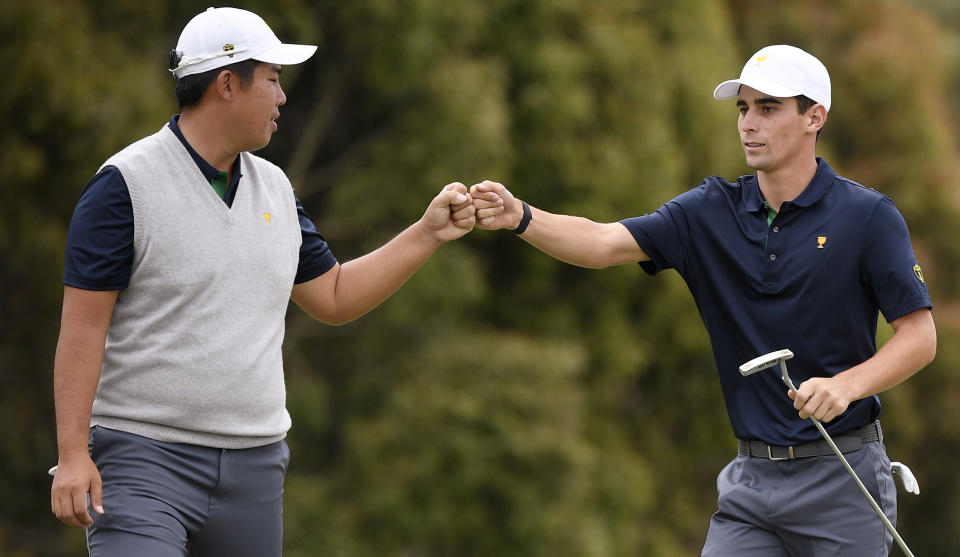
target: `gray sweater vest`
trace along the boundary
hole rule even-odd
[[[301,235],[292,186],[280,168],[250,153],[241,153],[242,178],[231,209],[220,199],[172,131],[165,125],[159,132],[134,143],[105,162],[120,169],[129,190],[134,216],[134,258],[129,286],[119,294],[108,333],[101,374],[90,423],[137,434],[158,440],[224,448],[246,448],[268,444],[284,438],[291,421],[286,409],[282,357],[285,316],[298,263]]]

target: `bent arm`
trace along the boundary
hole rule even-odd
[[[440,245],[421,232],[417,223],[409,227],[389,242],[376,250],[342,265],[338,264],[325,273],[309,281],[294,286],[292,296],[295,303],[317,320],[332,325],[340,325],[361,317],[391,296],[423,265]]]
[[[921,309],[903,316],[891,322],[895,334],[871,358],[832,377],[807,379],[799,387],[796,395],[788,390],[788,396],[794,400],[794,408],[798,410],[801,418],[812,416],[826,423],[844,412],[853,401],[883,392],[904,381],[932,361],[936,353],[936,332],[930,309]]]
[[[532,219],[520,237],[535,247],[559,260],[578,266],[590,268],[604,268],[616,265],[650,260],[627,229],[620,222],[600,223],[581,217],[555,214],[530,206]],[[471,193],[478,208],[477,221],[479,227],[490,230],[503,229],[514,230],[519,224],[523,216],[522,202],[516,198],[500,183],[486,181],[473,186]],[[497,208],[498,199],[502,200],[503,212],[488,217],[488,212]]]
[[[893,387],[902,382],[933,361],[936,353],[937,341],[935,326],[930,309],[921,309],[903,316],[891,322],[894,334],[873,356],[861,364],[847,370],[836,377],[843,377],[855,396],[850,400],[856,400],[880,393]]]
[[[465,186],[457,182],[449,184],[430,202],[422,218],[377,250],[342,265],[337,264],[325,273],[309,281],[293,286],[292,299],[311,316],[324,323],[338,325],[357,319],[387,299],[415,273],[443,243],[459,238],[471,230],[475,222],[473,204]]]

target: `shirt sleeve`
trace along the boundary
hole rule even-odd
[[[93,177],[81,194],[70,222],[67,238],[63,281],[65,285],[87,290],[121,290],[128,286],[131,273],[133,256],[134,220],[129,193],[123,176],[115,166],[106,166]]]
[[[695,203],[700,194],[700,188],[695,188],[677,197],[663,205],[654,213],[626,219],[620,221],[632,235],[646,255],[650,257],[650,261],[640,262],[640,267],[651,276],[666,269],[675,269],[683,275],[685,271],[684,261],[690,237],[690,230],[686,206]]]
[[[295,198],[302,237],[302,242],[299,254],[299,264],[294,283],[299,284],[309,281],[325,273],[336,265],[338,261],[330,249],[324,238],[318,231],[315,225],[306,212],[299,198]]]
[[[903,217],[889,198],[884,197],[875,209],[868,226],[863,264],[862,264],[864,279],[879,308],[888,322],[919,309],[932,308],[932,303],[925,282],[924,276],[913,251],[908,230]]]

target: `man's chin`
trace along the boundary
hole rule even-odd
[[[266,147],[269,144],[271,137],[269,136],[259,143],[260,144],[253,145],[249,148],[245,150],[248,152],[255,152]]]
[[[756,171],[762,171],[766,169],[767,164],[763,161],[759,159],[750,157],[749,156],[745,158],[746,165],[750,168]]]

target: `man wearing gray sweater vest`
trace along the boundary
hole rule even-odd
[[[63,522],[86,529],[89,555],[179,556],[184,555],[280,555],[282,546],[282,492],[289,454],[284,438],[291,422],[286,407],[281,353],[286,309],[291,298],[316,320],[339,325],[361,316],[389,297],[444,243],[467,234],[475,224],[473,203],[465,185],[449,184],[431,201],[422,218],[379,249],[341,266],[304,211],[282,169],[250,153],[268,144],[286,98],[278,80],[282,65],[302,63],[314,53],[317,46],[282,44],[259,15],[231,8],[211,8],[193,18],[184,29],[170,61],[181,111],[156,133],[138,141],[108,159],[83,193],[72,218],[67,242],[62,320],[55,360],[54,380],[59,458],[51,493],[52,512]]]

